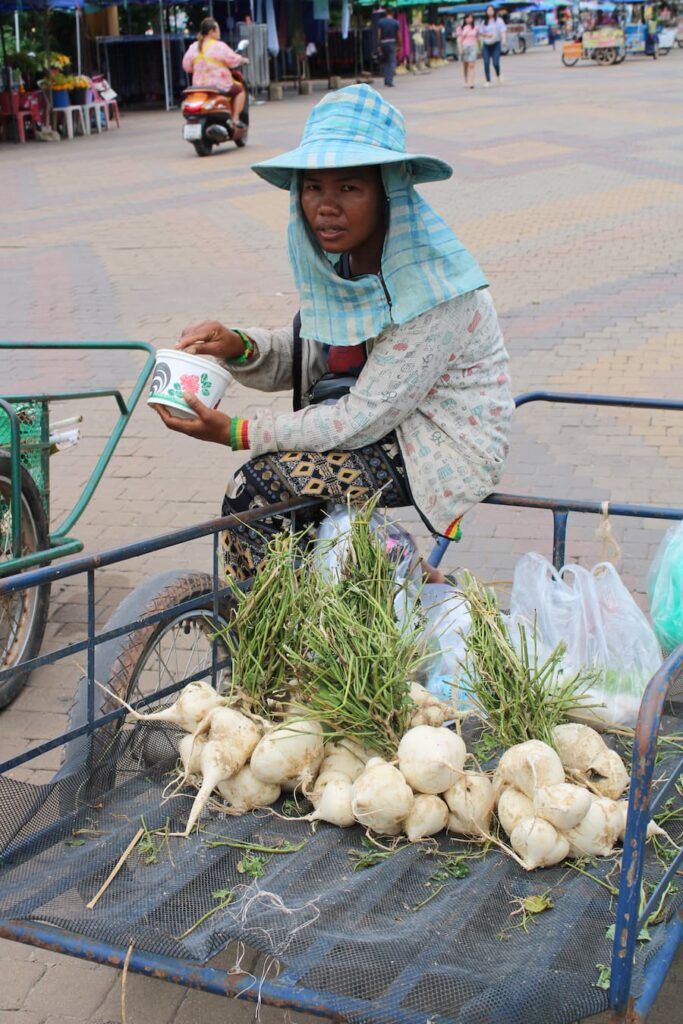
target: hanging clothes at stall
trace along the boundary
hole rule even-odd
[[[289,11],[291,20],[291,42],[294,54],[298,61],[303,61],[306,56],[306,37],[304,28],[303,7],[301,0],[294,0],[290,5]]]
[[[410,28],[407,17],[405,13],[399,13],[397,19],[399,23],[399,41],[397,59],[399,62],[410,61],[411,53],[411,45]]]
[[[349,35],[351,12],[349,0],[342,0],[341,32],[342,39],[346,40]]]
[[[274,0],[266,0],[266,14],[267,36],[267,44],[269,53],[273,56],[277,56],[280,49],[274,5]]]
[[[289,46],[288,31],[288,20],[287,11],[288,13],[289,0],[279,0],[277,17],[279,46],[281,51],[285,52]]]

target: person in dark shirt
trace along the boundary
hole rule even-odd
[[[381,52],[384,78],[384,84],[389,87],[393,87],[396,64],[397,50],[400,29],[398,20],[393,15],[389,7],[377,23],[377,43]]]

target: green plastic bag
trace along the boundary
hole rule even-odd
[[[668,653],[683,642],[683,520],[668,531],[659,547],[649,573],[648,588],[651,616],[655,632],[664,651]]]

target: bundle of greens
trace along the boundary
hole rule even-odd
[[[586,694],[595,681],[595,673],[585,671],[565,679],[560,670],[565,648],[563,644],[558,645],[541,665],[538,660],[535,625],[530,637],[523,626],[519,625],[519,645],[513,643],[494,592],[466,573],[463,592],[471,618],[471,627],[467,635],[466,686],[477,709],[500,746],[507,747],[532,739],[540,740],[554,747],[553,731],[555,727],[579,710],[589,708]]]

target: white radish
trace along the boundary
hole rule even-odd
[[[185,777],[192,775],[198,775],[201,771],[201,763],[200,759],[201,751],[206,742],[206,737],[202,736],[194,736],[190,734],[185,734],[180,740],[178,746],[179,754],[184,770]]]
[[[489,834],[491,818],[494,804],[494,794],[492,784],[486,776],[467,771],[443,795],[449,809],[448,830],[466,836],[480,836]]]
[[[405,820],[404,827],[409,842],[417,842],[436,834],[446,828],[449,816],[448,805],[437,795],[417,794],[414,799],[412,808]]]
[[[582,787],[568,783],[561,783],[550,786],[544,787],[537,790],[534,796],[534,806],[536,815],[551,823],[554,827],[563,832],[575,827],[581,822],[588,812],[592,801],[590,792]]]
[[[570,850],[570,845],[566,838],[558,832],[550,823],[538,818],[533,818],[524,820],[514,827],[510,836],[511,844],[516,853],[521,857],[526,870],[533,870],[539,867],[550,867],[562,861],[568,854]]]
[[[419,684],[414,682],[410,688],[410,695],[417,707],[410,720],[410,728],[422,725],[428,725],[434,727],[440,727],[451,715],[449,707]]]
[[[320,774],[329,770],[342,772],[353,782],[360,775],[371,755],[358,744],[351,740],[345,739],[341,741],[326,743],[324,747],[324,759],[320,767]]]
[[[355,819],[365,827],[384,835],[398,835],[404,822],[412,808],[414,800],[413,792],[399,770],[378,758],[373,758],[353,784],[352,793],[352,808]]]
[[[603,798],[593,798],[587,814],[576,827],[566,832],[566,837],[569,842],[571,855],[575,857],[592,856],[610,856],[620,833],[623,819],[618,804]]]
[[[494,776],[494,788],[497,794],[503,788],[510,786],[516,788],[532,799],[536,789],[564,782],[565,773],[559,756],[549,745],[537,740],[529,740],[510,748],[502,755]]]
[[[99,683],[96,684],[111,698],[127,709],[136,720],[147,722],[156,722],[163,721],[178,725],[187,732],[193,732],[209,711],[226,702],[208,682],[201,680],[187,684],[181,691],[175,703],[157,712],[144,714],[134,709],[123,699]]]
[[[316,807],[322,796],[323,791],[328,782],[334,780],[339,781],[344,780],[351,781],[345,772],[325,768],[325,762],[323,762],[322,769],[315,782],[312,792],[304,791],[304,794]]]
[[[591,779],[591,786],[602,796],[617,800],[628,787],[630,782],[630,777],[621,757],[618,752],[608,749],[607,755],[608,763],[602,767],[609,767],[609,772],[605,774],[601,772]]]
[[[340,773],[335,776],[333,773],[328,773],[327,778],[316,799],[313,800],[315,811],[308,816],[309,820],[314,821],[320,820],[344,828],[349,827],[356,822],[352,808],[352,792],[353,784],[348,777]]]
[[[251,757],[251,767],[254,775],[262,781],[279,785],[284,789],[293,790],[302,785],[305,790],[315,778],[324,756],[323,730],[319,722],[297,718],[291,718],[265,735],[255,748]]]
[[[598,732],[589,726],[578,723],[567,723],[554,727],[553,736],[561,761],[565,768],[586,773],[595,771],[602,775],[608,775],[610,762],[609,757],[610,749]]]
[[[261,730],[253,721],[235,709],[226,707],[215,707],[204,719],[196,731],[196,735],[200,736],[208,730],[209,736],[207,742],[201,747],[200,760],[200,767],[202,782],[191,809],[185,831],[186,836],[190,834],[211,793],[219,783],[232,777],[246,764],[261,737]]]
[[[624,841],[627,821],[628,805],[628,800],[617,801],[617,806],[619,810],[621,819],[618,838],[622,842]],[[666,831],[656,824],[655,820],[650,820],[647,826],[646,833],[646,839],[650,839],[654,836],[661,837],[671,841]]]
[[[410,684],[410,697],[418,707],[418,708],[433,702],[436,698],[423,686],[415,681]]]
[[[446,728],[421,725],[410,729],[405,733],[398,746],[398,757],[399,769],[412,789],[416,792],[428,794],[439,794],[453,786],[462,772],[466,754],[465,743],[457,734]]]
[[[231,806],[233,813],[239,815],[255,809],[270,806],[280,797],[280,786],[263,782],[254,775],[249,764],[245,764],[235,775],[218,783],[216,788],[225,801]]]
[[[498,797],[497,810],[497,815],[501,825],[509,837],[514,829],[522,821],[526,819],[533,819],[535,815],[534,805],[530,799],[519,790],[510,787],[503,790]]]

